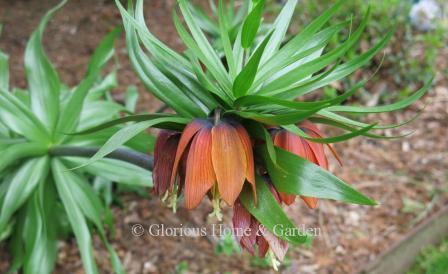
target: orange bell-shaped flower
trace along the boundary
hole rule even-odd
[[[210,120],[196,119],[186,126],[182,134],[178,144],[172,168],[170,179],[170,186],[173,186],[176,180],[185,184],[185,192],[184,190],[186,208],[191,209],[197,207],[207,192],[211,190],[216,183],[219,197],[229,205],[233,205],[240,193],[246,180],[251,184],[255,196],[255,182],[253,157],[251,140],[246,130],[240,124],[224,121],[220,121],[214,125]],[[185,181],[183,182],[179,175],[178,169],[183,156],[186,156],[186,168]]]
[[[274,145],[287,151],[292,153],[326,169],[328,169],[328,160],[325,154],[323,144],[313,142],[298,136],[293,133],[283,129],[277,129],[279,130],[274,130],[272,134]],[[315,125],[308,121],[304,121],[299,126],[305,133],[314,138],[321,138],[322,135]],[[283,193],[280,192],[279,194],[283,202],[288,205],[292,204],[294,202],[296,195]],[[313,209],[317,207],[317,198],[313,197],[300,196],[304,201],[308,207]],[[341,162],[339,158],[331,146],[327,145],[331,150],[339,162]]]

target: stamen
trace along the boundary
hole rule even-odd
[[[281,264],[281,263],[276,257],[274,253],[271,248],[269,248],[267,253],[267,257],[269,265],[276,271],[278,271],[279,267]]]
[[[167,204],[165,205],[169,208],[172,208],[173,213],[176,213],[177,211],[177,203],[178,197],[177,193],[178,191],[178,187],[176,184],[171,190],[167,190],[164,195],[162,199],[162,203]]]
[[[209,217],[216,217],[218,221],[222,221],[223,213],[222,215],[220,203],[220,198],[218,190],[217,184],[215,184],[212,189],[212,193],[213,197],[212,202],[213,208],[213,212],[209,214]]]

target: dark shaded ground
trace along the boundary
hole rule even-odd
[[[340,168],[332,161],[331,171],[380,202],[380,206],[374,208],[351,205],[330,201],[321,201],[317,210],[311,211],[300,203],[286,210],[296,223],[321,229],[322,235],[316,238],[312,248],[294,247],[288,254],[291,263],[281,273],[353,273],[405,234],[413,225],[436,211],[447,202],[448,178],[448,96],[447,81],[438,73],[434,89],[423,101],[403,112],[390,115],[371,116],[368,120],[395,123],[411,117],[426,103],[430,102],[421,118],[405,129],[391,131],[386,134],[398,134],[406,132],[411,128],[417,131],[410,137],[394,141],[377,141],[360,138],[341,144],[337,144],[336,148],[344,160],[344,167]],[[151,224],[163,223],[168,227],[189,226],[200,227],[206,224],[210,206],[205,203],[195,212],[187,212],[181,208],[176,216],[168,209],[161,206],[159,201],[143,199],[133,195],[125,195],[126,206],[124,210],[114,209],[117,229],[113,244],[117,249],[128,273],[173,273],[176,266],[183,261],[188,261],[190,273],[272,273],[250,265],[250,257],[245,254],[233,256],[215,255],[213,238],[165,237],[134,237],[131,233],[131,225],[139,223],[147,227]],[[72,0],[48,25],[44,40],[46,51],[67,84],[74,85],[81,79],[94,48],[106,33],[122,23],[113,1]],[[41,16],[58,1],[28,1],[22,0],[10,1],[0,0],[0,23],[4,24],[3,34],[0,38],[0,48],[10,55],[12,86],[25,87],[22,58],[27,39]],[[182,46],[176,35],[169,16],[174,0],[163,1],[146,1],[146,13],[152,32],[175,48],[180,50]],[[119,75],[120,87],[115,91],[118,95],[129,84],[137,84],[141,92],[140,109],[147,111],[155,110],[161,104],[146,93],[133,73],[127,60],[124,40],[120,39],[117,50],[121,66]],[[55,273],[83,273],[82,267],[74,239],[61,243],[58,263]],[[101,273],[111,273],[106,253],[97,238],[95,244]],[[9,261],[7,250],[0,244],[0,273],[5,272]],[[404,197],[425,204],[424,210],[411,209],[403,203]],[[439,57],[439,68],[446,68],[447,49]],[[422,50],[416,49],[416,54],[424,54]],[[382,83],[372,83],[373,87]]]

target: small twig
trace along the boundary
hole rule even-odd
[[[104,157],[119,160],[130,163],[143,168],[152,172],[154,161],[153,157],[145,154],[127,149],[118,149]],[[99,148],[91,147],[65,146],[57,146],[49,149],[49,154],[53,156],[66,157],[91,157],[98,152]]]

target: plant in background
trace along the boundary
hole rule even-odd
[[[367,124],[342,115],[346,113],[366,114],[394,111],[408,106],[424,95],[433,80],[428,80],[421,88],[410,96],[393,104],[374,107],[348,106],[344,104],[348,98],[365,85],[367,78],[349,88],[341,95],[326,100],[314,101],[297,100],[310,93],[346,77],[369,62],[388,42],[393,34],[393,29],[383,35],[373,47],[361,53],[354,52],[367,25],[370,9],[365,13],[356,29],[349,32],[343,31],[351,27],[351,18],[337,24],[328,23],[346,1],[340,0],[307,25],[300,33],[283,44],[297,1],[288,0],[267,34],[261,36],[261,42],[256,42],[263,15],[264,0],[251,1],[246,15],[237,29],[236,39],[232,40],[228,31],[230,22],[225,14],[224,4],[220,0],[217,7],[219,35],[225,58],[224,62],[201,29],[200,20],[193,15],[190,4],[185,0],[178,0],[178,6],[185,23],[179,17],[177,9],[173,13],[174,24],[187,49],[184,53],[177,53],[157,39],[147,28],[143,14],[143,0],[138,0],[134,7],[131,2],[127,10],[117,1],[124,23],[129,56],[134,69],[145,86],[157,97],[173,110],[176,114],[131,115],[79,132],[80,136],[126,122],[136,121],[114,134],[84,166],[95,163],[150,126],[165,129],[159,134],[156,146],[154,180],[155,192],[175,208],[179,198],[184,198],[187,208],[194,208],[207,193],[213,203],[215,216],[220,216],[221,201],[234,208],[234,228],[252,228],[249,238],[238,241],[247,250],[257,247],[261,256],[266,256],[275,268],[286,252],[287,243],[302,244],[307,241],[307,234],[287,232],[298,231],[282,210],[283,200],[290,204],[296,195],[303,196],[311,207],[316,207],[316,198],[337,200],[353,204],[375,205],[375,202],[327,171],[323,144],[331,148],[330,144],[359,136],[375,138],[397,138],[383,136],[373,131],[404,125],[389,125]],[[341,136],[323,137],[315,124],[323,124],[345,131]],[[328,43],[336,37],[341,42],[329,48]]]
[[[48,20],[66,2],[62,2],[58,6],[48,12],[32,35],[27,44],[24,61],[28,86],[27,90],[9,89],[8,57],[0,51],[0,151],[2,155],[0,162],[0,240],[7,241],[13,258],[10,268],[11,274],[21,268],[24,273],[52,273],[55,263],[57,251],[57,240],[71,233],[75,235],[83,262],[87,273],[98,273],[93,254],[92,233],[95,229],[109,253],[115,273],[123,273],[119,258],[108,241],[104,224],[112,227],[112,213],[100,196],[109,196],[113,182],[136,186],[148,187],[152,185],[151,172],[140,166],[127,162],[127,156],[142,156],[152,148],[153,139],[142,132],[125,146],[134,149],[116,153],[111,159],[104,159],[84,169],[70,170],[81,163],[109,138],[119,130],[120,126],[112,127],[94,135],[70,136],[64,133],[82,130],[103,123],[113,117],[120,117],[120,113],[128,111],[126,107],[109,100],[108,90],[116,86],[115,71],[102,79],[101,72],[103,67],[113,55],[115,38],[121,33],[117,28],[102,40],[90,61],[85,77],[78,86],[70,88],[65,85],[44,53],[42,42],[42,36]],[[131,91],[127,106],[131,110],[136,93]]]
[[[421,7],[424,2],[432,2],[434,1],[392,0],[376,1],[371,13],[371,20],[363,38],[364,47],[374,43],[380,39],[377,33],[385,33],[395,25],[397,29],[392,37],[386,55],[375,58],[365,70],[375,71],[380,63],[382,64],[380,73],[373,77],[372,81],[388,81],[385,89],[380,91],[378,102],[389,102],[409,96],[412,92],[412,88],[416,82],[423,81],[434,73],[434,69],[437,65],[437,54],[447,42],[446,28],[441,20],[436,19],[434,23],[434,30],[423,32],[416,31],[412,23],[411,9],[416,6]],[[305,26],[307,22],[321,13],[324,8],[335,1],[329,0],[302,0],[298,6],[295,21],[299,28]],[[353,0],[346,3],[341,9],[340,14],[335,16],[334,23],[346,21],[346,15],[366,10],[368,1],[362,0]],[[355,74],[343,79],[342,85],[345,89],[359,80],[359,75]],[[367,90],[361,90],[357,101],[363,102],[371,100],[373,91]],[[330,47],[341,43],[341,39],[336,37],[329,42]],[[391,93],[387,90],[393,87],[399,88],[400,92]],[[347,56],[357,53],[358,48],[354,48]],[[424,13],[418,14],[425,17]]]

